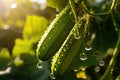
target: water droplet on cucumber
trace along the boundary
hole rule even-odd
[[[74,33],[75,34],[73,34],[75,39],[80,39],[81,37],[79,30],[79,24],[75,24]]]
[[[92,46],[90,45],[86,45],[85,48],[86,51],[88,51],[92,50]]]
[[[80,39],[81,37],[79,32],[75,32],[74,35],[75,40],[76,39]]]
[[[45,46],[41,47],[44,49],[45,49]]]
[[[99,66],[104,66],[105,65],[105,61],[104,60],[100,60],[99,62]]]
[[[74,68],[74,72],[77,72],[79,70],[75,69]]]
[[[56,71],[56,68],[53,69]]]
[[[52,39],[52,37],[49,37],[49,39]]]
[[[80,54],[80,60],[86,60],[87,58],[86,52],[85,54],[84,52]]]
[[[99,55],[100,52],[98,51],[96,51],[92,54],[97,55]]]
[[[100,71],[100,67],[98,66],[95,67],[95,72],[99,72]]]
[[[71,15],[72,13],[73,12],[68,13]]]
[[[79,0],[74,0],[75,3],[78,3]]]
[[[40,68],[41,70],[42,66],[42,61],[39,61],[37,65],[37,68]]]
[[[53,73],[50,74],[51,79],[56,79]]]

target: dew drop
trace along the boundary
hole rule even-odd
[[[49,40],[53,38],[51,37],[49,37]]]
[[[90,45],[86,45],[85,48],[86,51],[88,51],[92,50],[92,46]]]
[[[98,66],[96,66],[95,69],[96,72],[99,72],[100,71],[100,67]]]
[[[75,3],[78,3],[79,0],[74,0]]]
[[[51,79],[56,79],[54,75],[53,74],[52,72],[50,75]]]
[[[45,49],[44,45],[42,48]]]
[[[76,39],[80,39],[81,37],[79,32],[75,32],[74,35],[75,40]]]
[[[98,55],[100,52],[99,51],[95,51],[94,54],[94,55]]]
[[[63,48],[63,51],[66,52],[66,48]]]
[[[67,45],[66,50],[69,49]]]
[[[113,71],[113,69],[111,69],[111,74]]]
[[[82,27],[81,26],[81,24],[78,24],[78,28]]]
[[[56,12],[60,12],[60,9],[56,9]]]
[[[83,71],[85,71],[87,69],[84,67],[79,68]]]
[[[87,55],[85,53],[81,53],[80,56],[80,60],[86,60],[87,59]]]
[[[74,72],[77,72],[79,70],[75,69],[74,68]]]
[[[105,65],[105,61],[104,60],[100,60],[99,62],[99,66],[104,66]]]
[[[56,17],[58,17],[58,14],[56,14]]]
[[[56,68],[53,69],[56,71]]]
[[[71,15],[72,13],[73,12],[68,13]]]
[[[37,65],[37,68],[40,68],[41,70],[42,66],[42,61],[39,61]]]
[[[68,42],[71,44],[72,44],[72,41]]]
[[[74,32],[73,35],[75,39],[80,39],[81,37],[79,30],[79,24],[75,24]]]

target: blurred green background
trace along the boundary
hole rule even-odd
[[[0,80],[49,80],[50,78],[49,76],[50,72],[48,68],[49,68],[49,62],[47,61],[43,63],[43,67],[44,66],[42,69],[38,69],[37,66],[36,67],[38,61],[37,60],[35,54],[37,43],[46,29],[47,27],[54,18],[56,13],[55,9],[46,6],[46,1],[44,0],[0,0]]]

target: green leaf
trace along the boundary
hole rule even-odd
[[[49,67],[49,62],[47,61],[48,62],[43,62],[43,67],[44,68],[40,69],[36,67],[37,61],[35,62],[28,63],[18,67],[19,66],[17,66],[13,64],[12,64],[8,67],[5,69],[10,68],[11,68],[10,72],[2,75],[0,75],[0,80],[51,80],[49,76],[50,74],[49,68],[48,65]]]
[[[68,0],[47,0],[47,6],[49,6],[58,10],[60,10],[65,7],[68,2]]]
[[[75,69],[79,69],[81,67],[88,67],[93,66],[97,64],[98,64],[99,58],[98,57],[94,55],[92,51],[88,52],[85,52],[86,56],[87,54],[87,59],[85,60],[80,60],[80,56],[76,57],[76,61],[75,59],[76,62],[75,63],[77,64],[73,65],[74,70]]]
[[[19,55],[20,56],[15,57],[14,62],[15,66],[18,67],[25,67],[23,66],[28,65],[35,62],[37,65],[36,61],[37,63],[37,60],[35,56],[36,55],[32,55],[28,53],[29,54],[23,53]],[[36,68],[37,68],[37,67],[36,66]]]
[[[43,34],[47,27],[49,23],[47,19],[43,17],[35,16],[37,15],[31,15],[33,16],[28,15],[26,20],[23,32],[23,38],[28,40],[32,40],[33,42],[37,42],[41,37],[42,33]]]
[[[70,72],[61,77],[56,77],[56,80],[77,80],[76,73],[74,71],[70,71]]]
[[[0,52],[0,70],[6,67],[9,62],[10,62],[11,58],[9,52],[6,48],[3,48]]]
[[[49,70],[48,69],[48,62],[43,63],[43,68],[42,69],[38,69],[36,66],[37,63],[35,62],[31,62],[33,63],[25,64],[24,65],[24,66],[19,67],[13,64],[12,64],[8,67],[4,68],[6,69],[1,71],[5,71],[4,72],[6,71],[6,73],[2,74],[0,74],[0,80],[51,80],[49,76],[50,74]],[[6,70],[8,70],[9,68],[10,72],[7,72]]]
[[[101,55],[105,55],[108,49],[111,48],[115,48],[116,43],[118,38],[117,33],[114,28],[113,23],[111,17],[108,17],[106,21],[104,21],[104,18],[102,19],[103,21],[102,21],[96,25],[93,26],[94,32],[96,35],[96,36],[95,40],[94,40],[92,45],[94,50],[99,52]]]
[[[30,54],[34,55],[34,50],[32,49],[33,43],[31,41],[19,39],[16,39],[15,41],[15,45],[13,49],[13,56],[15,57],[19,55],[25,53],[23,54],[27,53],[25,54]]]

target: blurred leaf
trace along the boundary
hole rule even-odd
[[[16,23],[12,20],[10,19],[9,19],[7,19],[6,23],[12,26]]]
[[[16,26],[19,27],[23,27],[24,25],[24,21],[21,20],[17,20],[16,22]]]
[[[57,8],[55,9],[60,10],[65,7],[68,2],[68,0],[47,0],[47,5],[53,8]]]
[[[56,77],[56,80],[77,80],[76,72],[72,71],[68,72],[70,73],[65,74],[65,75],[60,77]],[[53,79],[52,78],[52,80],[53,80]]]
[[[3,26],[3,22],[0,18],[0,27],[2,27]]]
[[[28,65],[32,63],[37,62],[37,60],[35,56],[36,55],[32,55],[28,53],[29,54],[23,53],[19,55],[20,56],[15,57],[14,63],[16,67],[20,67],[26,65]],[[36,68],[37,68],[37,67],[36,66]]]
[[[50,66],[50,62],[48,61],[43,61],[43,66],[42,64],[43,68],[42,69],[36,68],[36,62],[33,63],[33,67],[30,67],[30,66],[26,69],[30,71],[31,71],[31,73],[29,76],[28,75],[26,80],[51,80],[50,77],[50,72],[49,68]],[[35,64],[34,65],[34,63],[35,63]],[[34,68],[34,69],[33,70],[33,68]]]
[[[19,39],[16,39],[15,41],[15,45],[13,49],[13,56],[15,57],[19,55],[24,53],[29,54],[35,55],[34,54],[34,50],[32,48],[33,45],[31,41]]]
[[[33,15],[32,16],[28,15],[26,21],[25,26],[23,32],[23,38],[26,39],[34,41],[32,42],[37,42],[41,37],[42,33],[43,34],[47,27],[49,23],[48,20],[43,17],[41,17]]]
[[[77,61],[75,63],[77,64],[73,65],[72,65],[74,69],[79,69],[81,67],[89,67],[97,64],[99,59],[97,56],[93,55],[93,52],[91,50],[90,52],[86,52],[87,58],[86,60],[80,60],[80,56],[76,57],[75,61]]]
[[[14,62],[15,66],[18,67],[23,66],[24,65],[24,61],[20,58],[20,54],[19,56],[15,57]]]
[[[85,71],[78,71],[76,75],[78,77],[76,78],[86,79],[87,77]]]
[[[6,48],[3,48],[0,52],[0,70],[6,67],[9,62],[10,62],[11,58],[9,52]]]
[[[47,66],[49,66],[49,62],[47,61],[45,62],[43,62],[43,68],[42,69],[38,69],[36,66],[37,62],[33,62],[28,64],[23,64],[25,65],[19,66],[19,67],[13,64],[12,63],[9,67],[8,66],[5,70],[8,68],[11,68],[9,73],[5,73],[1,75],[0,76],[0,80],[51,80],[49,75],[50,75],[49,67]]]

